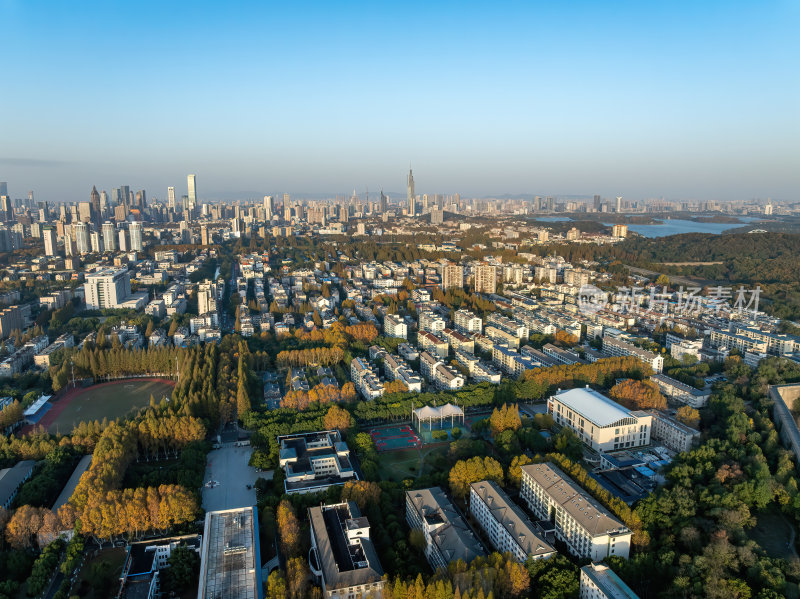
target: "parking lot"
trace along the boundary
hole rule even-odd
[[[203,507],[206,511],[230,509],[255,505],[256,501],[255,481],[260,477],[268,477],[264,473],[260,474],[248,464],[253,449],[249,446],[226,446],[209,452],[208,456],[202,491],[202,501]],[[246,485],[252,486],[249,490]]]

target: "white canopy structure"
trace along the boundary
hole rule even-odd
[[[442,423],[448,420],[451,427],[460,420],[463,425],[464,421],[464,413],[462,409],[449,403],[440,407],[432,406],[425,406],[413,410],[412,415],[412,426],[416,425],[417,430],[422,430],[422,427],[426,421],[430,431],[433,427],[434,421],[439,429],[442,427]]]

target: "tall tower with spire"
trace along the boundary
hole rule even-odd
[[[407,180],[407,194],[408,210],[409,216],[415,216],[416,200],[413,173],[410,168]]]
[[[94,184],[90,196],[91,207],[93,214],[93,221],[97,229],[100,228],[99,224],[101,220],[102,213],[101,212],[100,195]]]

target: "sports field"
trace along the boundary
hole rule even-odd
[[[124,417],[149,404],[151,395],[158,401],[171,396],[174,383],[163,379],[128,379],[95,385],[70,391],[53,404],[38,423],[52,433],[68,434],[79,422],[108,419],[112,420],[119,417]]]
[[[411,428],[406,425],[377,428],[373,429],[370,433],[378,451],[387,451],[401,449],[415,448],[421,446],[420,440]]]

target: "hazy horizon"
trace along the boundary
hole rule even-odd
[[[199,199],[243,199],[286,191],[294,196],[378,193],[382,186],[402,198],[409,162],[414,170],[417,193],[479,197],[513,195],[589,196],[731,201],[771,198],[776,201],[799,201],[800,169],[796,141],[800,133],[800,79],[795,75],[800,52],[800,4],[784,1],[645,4],[631,2],[550,4],[405,3],[396,5],[307,3],[301,6],[248,3],[228,8],[215,3],[71,3],[0,0],[0,17],[5,31],[2,63],[6,90],[0,101],[0,176],[16,199],[32,189],[38,199],[54,202],[87,200],[93,184],[108,191],[123,184],[163,200],[168,186],[185,195],[187,173],[197,174]]]

